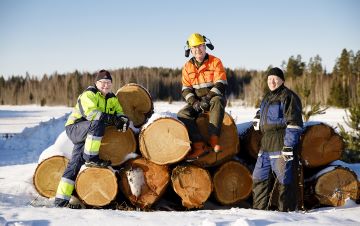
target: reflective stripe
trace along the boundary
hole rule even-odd
[[[97,110],[92,110],[94,111],[90,112],[86,118],[86,119],[90,121],[95,120],[99,120],[102,113],[101,111]]]
[[[75,121],[78,119],[78,118],[72,115],[70,115],[68,120]]]
[[[187,90],[185,89],[193,90],[193,88],[189,86],[182,86],[182,91]]]
[[[295,125],[287,125],[287,128],[292,129],[297,129],[302,130],[302,127]]]
[[[58,194],[57,193],[55,197],[60,199],[67,200],[69,201],[71,197],[70,195],[70,197],[65,195]]]
[[[202,83],[197,85],[193,85],[193,88],[197,89],[204,88],[212,87],[214,84],[213,82],[210,82],[206,83]]]
[[[192,93],[190,93],[186,95],[185,98],[186,101],[193,96],[196,96]]]
[[[269,158],[271,159],[280,158],[282,156],[280,155],[270,155]]]
[[[95,136],[88,134],[85,141],[84,153],[88,155],[98,155],[101,143],[102,137]]]
[[[56,194],[56,197],[59,198],[67,200],[70,200],[72,194],[74,189],[74,184],[75,182],[69,179],[65,178],[61,178],[61,180],[58,186]]]
[[[211,91],[219,95],[222,95],[221,91],[215,87],[214,87],[209,91]]]
[[[227,82],[227,80],[217,80],[216,83],[219,82],[224,84],[225,85],[229,84]]]

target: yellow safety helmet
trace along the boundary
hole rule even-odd
[[[194,33],[190,35],[187,41],[188,46],[189,48],[203,44],[206,42],[204,36],[198,33]]]

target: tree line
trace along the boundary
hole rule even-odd
[[[312,57],[307,64],[302,60],[301,55],[292,56],[280,66],[285,70],[286,85],[299,94],[304,105],[326,105],[346,108],[360,104],[360,51],[355,52],[343,49],[335,64],[331,73],[327,72],[322,64],[320,56]],[[79,94],[89,85],[94,84],[95,73],[75,71],[63,74],[55,72],[49,75],[46,74],[41,78],[27,74],[23,76],[12,76],[7,79],[0,75],[0,105],[20,105],[29,104],[50,105],[62,105],[73,106]],[[115,93],[119,88],[128,83],[136,83],[145,87],[151,94],[153,101],[161,100],[172,101],[182,100],[181,93],[181,69],[177,69],[157,67],[122,68],[110,71],[113,77],[113,88]],[[239,69],[232,69],[226,68],[228,82],[227,95],[229,103],[236,99],[241,99],[248,105],[257,106],[267,90],[266,77],[266,70],[262,71]]]

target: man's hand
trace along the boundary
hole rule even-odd
[[[293,154],[293,149],[292,147],[288,147],[284,146],[281,152],[282,158],[283,158],[285,162],[290,161],[294,159]]]
[[[109,114],[105,113],[102,113],[99,120],[103,122],[104,122],[104,123],[106,126],[115,125],[116,116],[114,115]]]
[[[202,99],[200,103],[200,106],[203,111],[204,112],[209,111],[210,107],[210,98],[206,96],[205,96],[203,97],[202,98]]]
[[[200,113],[204,111],[202,109],[200,103],[197,99],[192,105],[193,109],[197,112]]]
[[[130,122],[130,120],[124,115],[119,115],[121,116],[116,116],[115,125],[118,130],[122,132],[124,132],[128,129]]]

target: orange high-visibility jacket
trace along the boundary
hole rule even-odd
[[[184,66],[182,70],[182,95],[188,103],[192,105],[196,100],[202,98],[200,97],[206,96],[210,99],[214,96],[218,95],[221,96],[225,96],[225,89],[227,84],[227,80],[225,70],[220,59],[219,59],[214,56],[207,54],[201,66],[197,68],[194,57],[187,61]]]

